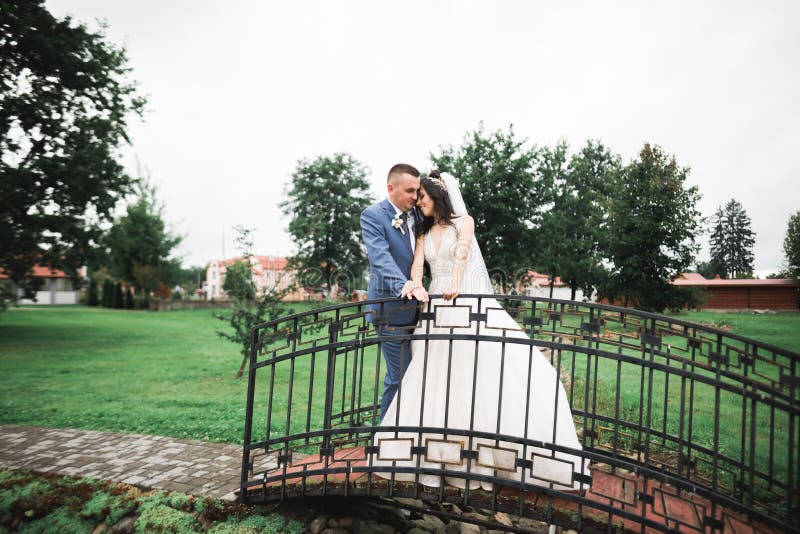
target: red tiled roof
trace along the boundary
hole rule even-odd
[[[696,273],[684,273],[671,283],[676,286],[701,287],[800,287],[800,282],[790,279],[706,279]]]
[[[58,269],[54,269],[46,266],[36,265],[33,268],[33,272],[32,276],[35,278],[71,278],[63,271]],[[0,269],[0,279],[6,279],[9,277]]]
[[[548,275],[541,273],[535,271],[529,270],[528,275],[532,284],[537,284],[541,286],[549,286],[550,282],[550,278]],[[554,287],[560,287],[568,285],[564,282],[563,282],[560,276],[556,276],[554,283]]]
[[[706,279],[701,274],[692,272],[685,272],[687,273],[682,273],[678,278],[677,280],[688,280],[705,281]]]
[[[256,256],[265,270],[285,270],[288,264],[288,259],[283,257],[267,256]]]
[[[262,269],[267,270],[285,270],[288,264],[288,259],[284,257],[268,256],[252,256],[257,259]],[[227,266],[242,260],[242,257],[235,257],[223,260],[217,260],[216,263],[220,266]]]

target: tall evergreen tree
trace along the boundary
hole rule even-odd
[[[102,306],[107,308],[111,308],[113,303],[113,284],[110,279],[106,278],[103,283],[102,294]]]
[[[740,278],[752,276],[754,261],[753,247],[755,242],[755,234],[751,228],[751,222],[742,205],[734,199],[730,199],[725,205],[718,208],[712,220],[713,229],[711,234],[710,243],[711,264],[721,271],[720,274],[722,278]]]
[[[120,281],[113,284],[113,289],[112,308],[119,309],[124,307],[124,295]]]
[[[798,211],[790,217],[788,224],[786,233],[783,244],[783,248],[785,256],[786,266],[785,273],[790,277],[796,279],[800,279],[800,211]]]
[[[288,229],[298,249],[291,263],[303,272],[303,283],[307,285],[326,285],[329,291],[334,283],[349,289],[363,279],[366,263],[365,251],[362,243],[359,218],[361,212],[372,202],[365,167],[346,152],[299,162],[287,190],[288,199],[281,204],[284,214],[291,217]]]
[[[98,294],[99,293],[98,286],[97,278],[93,276],[90,277],[89,285],[87,291],[87,306],[98,306],[100,302]]]

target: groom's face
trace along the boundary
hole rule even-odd
[[[417,195],[420,185],[420,178],[406,173],[399,176],[394,176],[388,183],[388,195],[392,203],[400,209],[404,211],[410,211],[414,206],[417,199]]]

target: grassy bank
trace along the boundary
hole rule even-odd
[[[45,307],[9,310],[0,316],[0,363],[4,371],[0,376],[0,424],[21,424],[141,433],[233,443],[242,443],[246,380],[235,380],[234,376],[241,360],[236,346],[218,337],[214,329],[223,326],[207,309],[155,313],[78,307]],[[800,350],[800,314],[755,315],[690,312],[679,315],[682,319],[724,326],[734,333],[790,349]],[[291,427],[304,424],[305,398],[298,389],[293,398],[293,411],[297,416]],[[286,399],[286,381],[277,376],[273,400]],[[625,388],[623,401],[627,407],[638,401],[638,392]],[[322,409],[322,397],[317,390],[324,385],[318,382],[315,386],[315,413]],[[608,369],[600,378],[609,385],[615,382],[615,369]],[[310,370],[299,366],[295,371],[299,383]],[[285,421],[275,422],[284,428]]]
[[[237,346],[215,335],[215,329],[224,326],[208,309],[157,313],[75,307],[7,311],[0,319],[0,359],[4,370],[0,379],[0,421],[4,424],[24,424],[153,434],[234,443],[242,441],[246,381],[233,378],[241,360]]]

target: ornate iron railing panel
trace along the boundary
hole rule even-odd
[[[800,354],[704,325],[614,306],[520,296],[464,295],[455,300],[447,318],[429,304],[420,307],[421,324],[452,326],[447,332],[409,329],[399,337],[415,344],[415,357],[427,358],[429,343],[497,343],[504,348],[513,345],[538,348],[548,358],[565,388],[569,405],[529,406],[532,410],[571,410],[582,448],[578,449],[520,435],[502,435],[482,429],[380,423],[378,414],[384,364],[379,343],[385,339],[372,324],[387,324],[390,299],[342,304],[285,317],[255,328],[250,361],[241,493],[246,502],[304,495],[352,495],[410,497],[456,503],[507,512],[586,531],[610,529],[721,532],[749,522],[761,528],[800,532]],[[556,461],[559,454],[574,455],[591,466],[591,475],[573,464],[570,490],[565,480],[535,480],[535,464]],[[458,310],[459,303],[474,299],[483,304],[495,301],[517,321],[514,328],[496,321],[493,306]],[[483,482],[486,489],[458,489],[447,483],[435,488],[419,483],[423,476]],[[397,437],[390,445],[402,449],[412,462],[386,462],[388,447],[375,439],[388,433]],[[448,462],[457,441],[463,445],[458,454],[466,468]],[[368,321],[368,305],[379,308],[373,322]],[[474,329],[466,332],[458,321],[467,321]],[[473,378],[478,375],[479,358],[475,357]],[[490,464],[479,461],[489,449]]]

